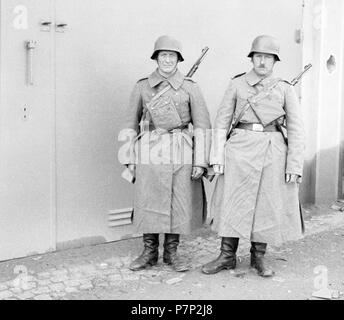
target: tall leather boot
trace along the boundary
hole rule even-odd
[[[179,244],[179,240],[180,236],[179,234],[165,234],[164,249],[163,258],[163,262],[167,264],[172,266],[175,271],[179,272],[183,272],[189,270],[189,267],[186,262],[182,261],[177,254],[177,248]]]
[[[217,259],[213,260],[202,267],[202,272],[206,274],[214,274],[224,269],[235,269],[236,265],[236,253],[238,246],[239,242],[239,238],[226,237],[222,237],[221,246],[221,252]]]
[[[264,277],[270,277],[274,275],[274,271],[270,269],[265,266],[264,255],[266,251],[267,245],[266,243],[252,242],[251,243],[251,250],[250,248],[251,256],[251,267],[255,268],[258,272],[258,275]]]
[[[143,237],[144,249],[141,255],[132,262],[129,267],[130,270],[135,271],[141,270],[146,268],[157,264],[158,258],[159,238],[159,234],[143,234]]]

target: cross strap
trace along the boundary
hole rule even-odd
[[[251,107],[251,103],[256,103],[267,97],[270,93],[277,85],[283,79],[278,78],[271,84],[266,88],[265,88],[260,91],[255,95],[252,97],[250,97],[248,102],[243,108],[240,113],[238,117],[232,126],[230,131],[229,134],[235,129],[240,121],[244,115],[248,110]]]
[[[163,89],[158,92],[147,105],[147,109],[149,104],[150,107],[150,105],[161,97],[161,96],[172,88],[172,87],[170,84]]]
[[[164,94],[169,91],[172,87],[170,84],[168,85],[157,93],[146,106],[146,108],[144,108],[143,114],[140,123],[140,128],[141,126],[140,132],[145,131],[145,126],[144,122],[146,121],[150,122],[150,118],[149,111],[147,115],[147,111],[151,110],[150,109],[150,106],[156,101]]]

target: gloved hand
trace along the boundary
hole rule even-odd
[[[302,182],[302,177],[296,174],[286,174],[285,177],[286,183],[296,183],[301,184]]]
[[[213,165],[213,167],[215,175],[223,175],[224,173],[224,165]]]
[[[192,172],[191,179],[194,180],[198,180],[203,174],[205,169],[202,167],[194,166]]]

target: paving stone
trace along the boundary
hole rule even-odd
[[[112,275],[108,277],[109,280],[113,282],[123,281],[121,280],[123,280],[123,276],[119,274],[115,274],[117,275]]]
[[[104,270],[108,268],[110,266],[106,263],[102,263],[96,266],[99,268],[99,269]]]
[[[93,282],[92,281],[93,278],[89,279],[87,279],[79,280],[80,284],[81,285],[85,285]]]
[[[39,272],[41,273],[37,273],[37,278],[43,279],[47,279],[51,277],[51,273],[49,272]]]
[[[121,263],[121,262],[120,258],[116,257],[112,257],[112,258],[107,259],[106,258],[105,263],[114,264]]]
[[[48,279],[44,279],[46,280],[37,280],[38,287],[39,286],[46,286],[51,284],[51,281]]]
[[[76,287],[80,285],[80,281],[78,280],[66,280],[68,281],[64,281],[64,284],[68,287]]]
[[[92,265],[83,265],[79,267],[78,270],[84,273],[92,273],[96,271],[96,267]]]
[[[57,292],[62,291],[65,289],[65,285],[62,283],[57,283],[49,285],[49,287],[52,291],[56,292],[57,290]]]
[[[65,296],[66,294],[67,293],[60,291],[62,292],[53,292],[50,294],[53,298],[57,298],[57,299]]]
[[[120,271],[116,268],[112,268],[110,269],[104,270],[100,273],[104,275],[118,274]]]
[[[115,270],[120,273],[123,274],[137,274],[137,273],[129,269],[123,268],[125,269],[121,268],[123,269],[119,268],[116,268]]]
[[[0,300],[6,299],[12,297],[13,297],[13,293],[11,291],[7,290],[3,291],[0,291]]]
[[[3,291],[7,290],[8,288],[9,287],[5,284],[0,284],[0,292]]]
[[[76,272],[78,273],[71,272],[69,278],[67,279],[83,279],[87,277],[89,276],[87,275],[88,276],[84,276],[86,275],[80,272]],[[91,277],[93,276],[92,274]]]
[[[49,291],[51,290],[47,287],[40,287],[38,288],[34,290],[33,289],[33,293],[37,295],[41,295],[47,293],[51,292]]]
[[[28,292],[24,292],[20,294],[17,294],[16,297],[22,300],[32,299],[34,296],[35,295],[31,292],[27,291]]]
[[[13,287],[15,288],[11,288],[10,291],[15,294],[19,294],[23,292],[23,290],[19,287]]]
[[[78,292],[78,289],[74,287],[66,287],[65,290],[65,292],[69,293]]]
[[[50,279],[51,282],[55,283],[67,281],[70,279],[68,276],[64,275],[58,275],[60,276],[55,276],[51,278]]]
[[[21,274],[21,275],[16,277],[16,278],[11,281],[10,286],[13,287],[18,287],[23,288],[28,284],[35,281],[37,279],[32,276],[28,276]]]
[[[68,269],[69,273],[75,273],[79,272],[79,267],[77,266],[70,266]]]
[[[51,276],[53,277],[66,276],[68,274],[68,270],[64,269],[61,269],[51,272]]]
[[[89,284],[84,284],[80,285],[79,289],[82,290],[86,290],[94,288],[93,287],[92,283],[87,283]]]
[[[109,282],[108,282],[102,281],[104,282],[98,282],[94,285],[97,287],[108,287],[109,286]]]
[[[42,295],[38,295],[33,298],[36,300],[52,300],[51,296],[47,294],[40,294]]]
[[[125,274],[127,275],[123,275],[123,280],[128,281],[136,281],[140,279],[141,278],[137,275],[133,275]]]
[[[35,282],[28,282],[24,284],[23,283],[22,288],[25,292],[26,291],[33,289],[37,287],[37,283]]]

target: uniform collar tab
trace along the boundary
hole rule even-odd
[[[247,82],[250,86],[254,86],[259,83],[262,79],[263,78],[261,78],[257,75],[253,69],[251,71],[247,73],[245,77]]]
[[[149,84],[152,88],[155,87],[161,83],[161,82],[166,81],[176,90],[180,88],[180,87],[183,83],[184,79],[184,75],[178,70],[171,76],[168,78],[166,78],[162,77],[158,71],[158,69],[157,69],[148,77]]]
[[[268,76],[265,78],[261,78],[257,75],[253,69],[248,73],[246,75],[246,79],[247,83],[251,86],[254,86],[261,82],[265,83],[271,81],[269,80],[273,78],[273,73],[272,73]]]

